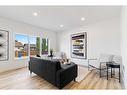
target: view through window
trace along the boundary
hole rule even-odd
[[[47,54],[48,54],[48,50],[49,46],[48,43],[49,45],[49,40],[46,38],[42,38],[42,44],[41,42],[42,51],[41,49],[42,53],[41,51],[42,55]]]
[[[40,55],[40,37],[29,37],[30,49],[30,56]]]
[[[23,58],[28,57],[28,36],[26,35],[16,34],[15,37],[15,57],[18,58]]]
[[[18,34],[16,34],[15,37],[15,58],[27,58],[29,56],[29,52],[28,52],[30,49],[30,56],[33,56],[40,55],[40,51],[42,55],[48,54],[49,49],[48,51],[49,45],[49,40],[46,38],[42,38],[42,40],[40,40],[40,37],[34,37],[26,35]],[[40,50],[40,46],[41,44],[41,48]]]

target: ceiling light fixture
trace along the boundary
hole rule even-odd
[[[81,17],[81,21],[85,21],[85,17]]]
[[[36,12],[33,13],[34,16],[38,16],[38,13]]]
[[[62,29],[63,25],[63,24],[61,24],[60,26]]]

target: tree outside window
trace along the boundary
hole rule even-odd
[[[40,38],[38,37],[29,37],[30,49],[30,56],[40,55]]]
[[[41,51],[42,55],[47,54],[48,54],[48,39],[44,38],[42,38],[42,45],[41,43],[42,49],[42,53]]]

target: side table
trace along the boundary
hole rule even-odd
[[[109,68],[111,68],[111,78],[114,78],[119,79],[119,83],[120,81],[120,64],[118,64],[114,62],[108,62],[106,63],[107,69],[107,81],[109,76],[109,74],[108,76],[109,70],[108,72]],[[119,77],[118,78],[114,77],[113,76],[112,70],[114,69],[119,69]]]

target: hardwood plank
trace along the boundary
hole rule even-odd
[[[58,89],[58,88],[54,86],[42,78],[41,78],[35,74],[30,75],[29,70],[26,68],[20,68],[22,69],[18,69],[2,73],[0,73],[0,89]],[[100,79],[99,74],[98,74],[94,71],[90,72],[81,82],[75,82],[73,81],[70,83],[65,87],[62,89],[83,89],[81,90],[90,89],[122,89],[121,85],[118,80],[112,78],[111,80],[111,77],[108,81],[106,78],[101,78]]]

